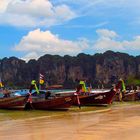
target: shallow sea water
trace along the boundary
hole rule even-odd
[[[69,109],[71,110],[65,111],[33,111],[11,110],[0,110],[0,140],[95,140],[119,140],[123,139],[128,140],[139,140],[140,134],[140,103],[116,103],[111,106],[107,107],[83,107],[79,110],[78,107],[73,107]]]

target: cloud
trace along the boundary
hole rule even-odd
[[[38,58],[38,54],[35,52],[31,52],[29,53],[22,58],[20,58],[26,61],[33,59],[37,59]]]
[[[115,40],[119,35],[114,31],[106,29],[99,29],[97,30],[96,31],[96,32],[99,37],[95,42],[93,46],[94,51],[99,52],[104,52],[108,50],[112,50],[116,51],[119,50],[123,51],[124,49],[123,44],[120,42]]]
[[[101,37],[106,38],[104,37],[109,38],[114,38],[118,37],[117,33],[114,31],[113,31],[106,29],[99,29],[95,31],[97,32],[96,33]]]
[[[8,24],[16,26],[38,27],[41,26],[50,26],[63,23],[64,22],[72,19],[76,17],[76,15],[74,11],[72,11],[70,7],[65,4],[54,5],[48,0],[22,0],[16,1],[18,0],[2,0],[0,3],[0,24]]]
[[[140,10],[140,1],[138,0],[103,0],[53,0],[54,2],[55,3],[60,4],[64,3],[68,5],[73,5],[74,8],[75,6],[76,11],[79,15],[86,16],[91,16],[95,18],[98,17],[98,19],[101,18],[107,19],[112,22],[112,18],[118,19],[118,18],[123,20],[124,21],[125,19],[128,24],[128,20],[130,24],[133,20],[133,23],[140,23],[139,20]],[[129,15],[128,13],[129,11]]]
[[[85,15],[89,15],[94,17],[98,17],[98,19],[108,17],[108,21],[110,21],[110,18],[114,18],[114,14],[116,18],[120,17],[129,20],[131,23],[133,18],[133,23],[135,23],[139,24],[139,19],[140,9],[139,11],[140,6],[140,2],[137,0],[108,0],[107,2],[104,0],[52,0],[54,1],[48,0],[0,0],[0,24],[6,24],[16,26],[38,27],[45,26],[50,26],[54,25],[61,24],[64,22],[68,21],[77,17]],[[128,13],[129,10],[129,15]]]
[[[91,54],[98,53],[96,52],[102,53],[108,50],[123,52],[131,54],[132,52],[136,54],[140,51],[140,36],[137,36],[130,40],[120,40],[120,35],[118,35],[115,31],[106,29],[100,29],[96,30],[98,37],[96,40],[88,40],[84,38],[77,39],[76,41],[66,40],[59,37],[59,35],[55,34],[48,30],[44,31],[39,30],[41,29],[35,29],[37,30],[30,31],[26,36],[22,37],[22,38],[18,44],[13,48],[15,51],[24,52],[25,56],[21,58],[27,61],[31,59],[37,59],[41,56],[45,54],[54,54],[63,56],[64,55],[70,55],[74,56],[80,53],[86,52],[87,53]]]
[[[94,43],[92,49],[96,52],[104,52],[108,50],[119,51],[121,52],[140,51],[140,36],[137,36],[135,37],[131,40],[125,40],[119,41],[118,37],[120,36],[114,31],[106,29],[100,29],[95,32],[99,35],[99,37]]]
[[[11,1],[9,0],[1,0],[0,3],[0,13],[3,13],[6,9],[8,5],[8,3]]]
[[[98,39],[94,45],[94,48],[93,46],[94,51],[102,53],[103,52],[108,51],[106,50],[120,51],[124,51],[125,50],[123,45],[122,42],[116,41],[109,38],[101,38],[99,39]]]
[[[137,37],[133,37],[135,38],[131,41],[124,41],[123,43],[126,48],[127,46],[129,50],[136,51],[140,51],[140,36],[135,36]]]
[[[26,52],[28,54],[24,57],[23,58],[24,60],[28,60],[31,58],[37,58],[45,54],[55,54],[64,55],[66,54],[75,55],[82,52],[86,49],[88,48],[88,42],[86,39],[82,38],[76,41],[65,40],[60,38],[59,36],[54,34],[49,31],[42,31],[39,29],[35,29],[37,30],[30,31],[27,35],[23,37],[19,43],[14,48],[15,52],[16,51]]]
[[[77,24],[71,25],[63,25],[64,28],[81,28],[85,29],[83,28],[88,29],[98,28],[108,24],[110,22],[104,21],[106,22],[101,22],[97,24],[92,25],[94,24],[89,25],[89,23],[87,27],[87,25],[81,25]]]

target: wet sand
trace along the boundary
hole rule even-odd
[[[1,123],[0,128],[0,140],[95,140],[119,140],[123,139],[128,140],[139,140],[140,134],[140,105],[138,104],[130,104],[132,105],[113,106],[96,111],[87,111],[83,112],[82,110],[77,112],[75,111],[60,112],[53,114],[54,113],[47,115],[44,114],[48,112],[44,112],[39,116],[35,116],[35,114],[32,114],[32,117],[25,117],[27,116],[18,119],[5,117],[5,119],[1,119],[0,122]],[[6,115],[4,113],[0,113],[0,118],[4,118],[2,116]],[[24,115],[28,115],[29,111],[27,114]]]

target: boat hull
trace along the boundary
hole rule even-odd
[[[35,109],[45,110],[49,110],[64,109],[68,109],[71,105],[72,107],[73,101],[73,96],[69,96],[65,97],[56,97],[52,99],[48,99],[44,100],[46,99],[33,98],[32,104],[32,108]]]
[[[17,108],[15,107],[19,108],[22,107],[20,108],[24,108],[27,100],[28,99],[24,96],[18,96],[16,97],[12,97],[4,98],[0,98],[0,109],[4,109]]]

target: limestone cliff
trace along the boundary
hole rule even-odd
[[[25,87],[26,89],[29,85],[31,80],[33,79],[38,80],[39,74],[40,73],[42,73],[45,77],[45,79],[50,85],[55,84],[62,84],[65,86],[63,87],[71,88],[75,87],[76,81],[80,79],[87,79],[87,81],[95,86],[99,85],[100,84],[110,85],[115,82],[120,78],[126,79],[130,76],[136,77],[140,78],[140,56],[135,57],[127,54],[121,53],[117,53],[110,51],[104,52],[106,53],[92,55],[80,54],[75,57],[72,57],[67,55],[63,57],[56,55],[45,55],[41,57],[37,60],[30,60],[27,64],[26,62],[15,57],[7,58],[3,58],[0,62],[0,75],[5,85],[10,86]]]

